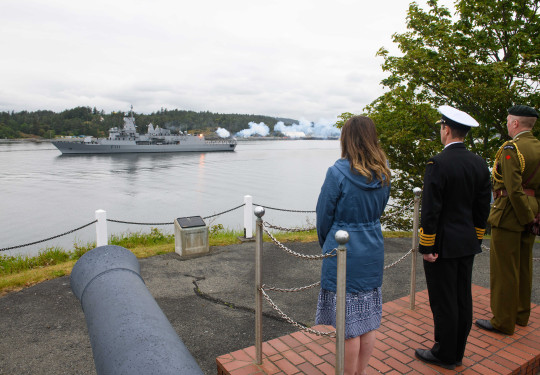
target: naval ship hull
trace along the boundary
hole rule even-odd
[[[176,135],[171,134],[171,130],[161,128],[150,123],[146,134],[139,134],[136,129],[133,108],[132,106],[129,118],[127,115],[123,118],[124,123],[122,128],[118,127],[109,128],[109,137],[96,139],[92,137],[87,137],[82,141],[68,142],[70,141],[55,141],[51,143],[63,154],[109,154],[132,153],[158,153],[193,152],[234,151],[237,141],[234,139],[206,140],[202,134],[198,135],[193,135],[186,132],[181,132]]]
[[[218,141],[214,142],[210,141],[205,141],[205,143],[189,144],[190,143],[182,144],[136,144],[132,143],[120,144],[110,144],[88,143],[61,141],[56,141],[52,144],[63,154],[107,154],[130,153],[162,153],[185,152],[213,152],[234,151],[237,143]]]

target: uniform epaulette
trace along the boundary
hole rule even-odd
[[[502,176],[497,169],[497,165],[503,151],[508,149],[516,151],[518,160],[520,165],[520,172],[523,173],[525,166],[525,160],[518,147],[514,140],[510,140],[503,143],[503,144],[496,153],[493,165],[492,172],[492,180],[498,182],[503,183]],[[511,157],[507,154],[506,158],[508,159]]]

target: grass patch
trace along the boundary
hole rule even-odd
[[[40,282],[63,276],[69,275],[76,261],[77,260],[70,260],[62,263],[39,268],[29,269],[14,273],[0,276],[0,296],[4,295],[10,292],[17,291],[36,284]]]
[[[318,241],[318,238],[316,230],[310,230],[312,231],[300,232],[283,232],[271,233],[278,241],[283,242],[311,242]],[[271,241],[270,237],[265,234],[263,236],[263,242],[267,242]]]
[[[144,246],[151,246],[174,243],[174,234],[163,234],[159,229],[155,228],[151,228],[150,233],[134,232],[130,232],[120,235],[111,235],[109,242],[109,244],[121,246],[127,248],[137,247]]]
[[[43,251],[39,252],[37,256],[8,256],[0,255],[0,275],[2,276],[20,273],[28,270],[32,270],[66,263],[66,262],[79,260],[78,259],[85,253],[96,246],[90,244],[83,247],[78,245],[74,245],[74,250],[70,252],[66,252],[61,248],[57,247],[51,248],[47,248]]]
[[[47,248],[40,252],[35,256],[6,256],[0,255],[0,296],[31,286],[43,281],[69,275],[75,262],[88,251],[96,247],[95,243],[89,243],[85,245],[75,244],[70,252],[59,247]],[[168,253],[175,251],[175,239],[173,234],[165,234],[156,228],[151,228],[150,233],[130,232],[119,235],[111,235],[109,244],[125,247],[134,253],[137,258],[143,258]],[[238,238],[243,236],[243,232],[227,229],[220,224],[209,227],[209,246],[224,246],[242,243]],[[302,232],[277,232],[272,234],[279,242],[311,242],[318,241],[316,230]],[[384,232],[384,237],[411,237],[411,232]],[[271,242],[270,238],[265,234],[262,241]]]
[[[383,237],[388,238],[412,238],[412,232],[402,231],[383,231]]]

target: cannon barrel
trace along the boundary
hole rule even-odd
[[[124,374],[128,375],[145,374],[179,374],[183,375],[204,374],[148,290],[140,274],[139,262],[133,253],[123,247],[107,245],[98,247],[88,252],[79,259],[73,268],[70,281],[72,290],[80,302],[85,316],[97,374]]]

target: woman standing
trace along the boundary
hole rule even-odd
[[[363,116],[354,116],[344,124],[341,134],[341,157],[328,171],[318,199],[316,210],[318,239],[324,255],[338,247],[334,234],[339,230],[346,230],[349,234],[347,249],[345,353],[345,374],[364,375],[376,340],[375,330],[380,326],[382,312],[382,302],[381,289],[383,273],[384,247],[380,219],[389,198],[390,188],[390,172],[386,156],[379,145],[375,125],[370,118]],[[320,324],[336,326],[336,257],[323,259],[321,278],[321,289],[317,305],[316,324]]]

